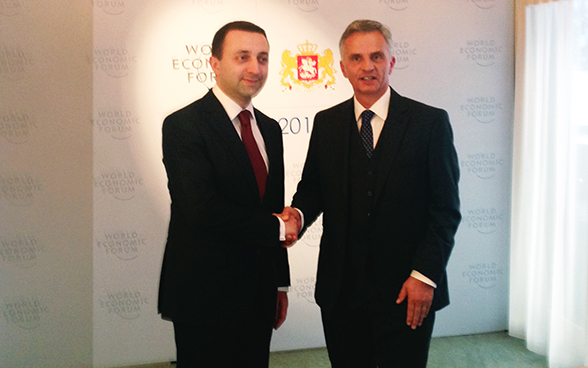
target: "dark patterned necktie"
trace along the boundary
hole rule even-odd
[[[372,117],[374,116],[374,112],[370,110],[366,110],[361,114],[362,120],[362,124],[360,130],[360,136],[367,153],[368,158],[371,158],[374,149],[373,142],[373,132],[371,122]]]
[[[251,161],[257,181],[260,197],[263,200],[266,185],[267,175],[267,171],[266,166],[257,144],[253,136],[251,127],[250,114],[249,110],[242,110],[239,114],[239,119],[241,123],[241,136],[243,143]]]

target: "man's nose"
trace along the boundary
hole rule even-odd
[[[373,69],[373,66],[374,64],[370,58],[365,58],[367,59],[364,59],[361,65],[362,69],[368,71]]]
[[[260,64],[257,59],[252,58],[247,64],[247,72],[251,73],[252,74],[258,74],[260,70]]]

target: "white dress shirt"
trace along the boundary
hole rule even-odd
[[[211,90],[220,102],[233,124],[240,138],[241,136],[241,124],[238,115],[244,109],[226,95],[216,84]],[[246,109],[250,112],[252,133],[260,152],[266,166],[267,171],[269,172],[269,162],[266,148],[264,140],[256,121],[252,103],[249,104]]]

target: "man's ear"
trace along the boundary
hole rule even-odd
[[[391,74],[393,69],[396,62],[396,60],[394,56],[392,56],[391,59],[390,65],[389,74]]]
[[[213,71],[216,74],[214,75],[218,75],[219,69],[220,69],[219,66],[220,61],[215,57],[213,56],[211,56],[209,60],[209,62]]]

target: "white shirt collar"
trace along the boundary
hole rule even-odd
[[[234,120],[243,109],[235,102],[229,97],[216,85],[212,89],[212,91],[219,101],[225,110],[230,119]],[[250,112],[252,117],[254,118],[254,111],[252,103],[250,102],[246,109]]]
[[[386,120],[388,113],[389,106],[390,102],[391,92],[390,88],[387,88],[385,93],[368,109],[373,112],[384,121]],[[362,106],[354,95],[354,112],[355,110],[356,121],[360,120],[361,115],[366,108]]]

